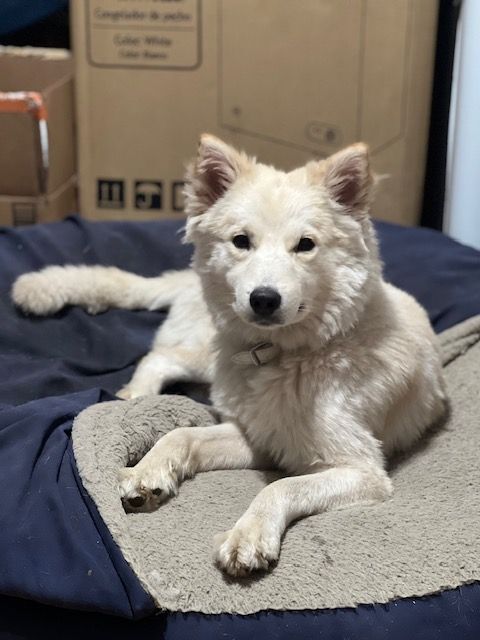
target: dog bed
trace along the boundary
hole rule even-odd
[[[480,315],[440,335],[452,414],[445,425],[419,445],[418,450],[393,464],[392,475],[395,489],[394,498],[380,505],[347,509],[306,518],[289,528],[283,543],[280,561],[274,571],[241,580],[226,579],[211,563],[211,542],[214,534],[229,529],[259,491],[280,475],[249,470],[209,472],[184,483],[178,496],[152,513],[125,514],[116,489],[118,469],[140,459],[161,435],[178,426],[204,426],[214,421],[207,410],[189,399],[173,396],[155,396],[127,402],[113,402],[91,407],[78,416],[73,427],[73,446],[78,470],[85,486],[121,551],[159,608],[169,610],[251,614],[266,609],[286,610],[334,608],[388,602],[399,597],[422,596],[480,579],[480,558],[478,538],[480,527],[480,466],[476,463],[480,446],[480,431],[477,424],[480,383]]]
[[[476,582],[426,597],[398,599],[389,603],[345,608],[290,611],[266,611],[250,615],[183,613],[167,612],[144,618],[155,611],[155,604],[125,560],[80,479],[73,454],[71,438],[72,421],[86,406],[114,399],[112,393],[128,380],[138,359],[147,351],[155,330],[166,315],[162,312],[112,310],[93,318],[80,309],[66,309],[53,317],[41,319],[21,316],[9,303],[10,285],[19,274],[51,264],[78,263],[114,265],[150,277],[166,269],[186,267],[190,256],[189,248],[179,243],[178,232],[182,222],[93,223],[74,217],[60,223],[0,231],[0,425],[0,488],[3,506],[0,512],[0,606],[2,632],[19,638],[70,637],[196,638],[200,640],[218,637],[241,639],[266,638],[347,637],[357,640],[420,638],[477,639],[480,635],[480,584]],[[480,312],[480,253],[435,232],[377,223],[387,279],[416,296],[426,308],[437,333]],[[205,399],[205,389],[178,384],[167,391]],[[133,627],[105,613],[141,620]]]

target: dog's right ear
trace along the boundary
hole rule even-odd
[[[184,192],[185,200],[185,211],[189,216],[202,214],[212,206],[228,189],[242,172],[248,171],[254,162],[243,153],[236,150],[231,146],[211,134],[202,134],[200,141],[197,156],[187,169]]]
[[[368,147],[363,143],[355,143],[341,150],[324,160],[322,164],[324,173],[322,182],[330,198],[344,211],[356,216],[363,216],[367,213],[372,196],[373,179],[370,167]]]

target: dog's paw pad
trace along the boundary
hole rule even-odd
[[[136,509],[142,507],[145,503],[145,498],[142,496],[137,496],[129,498],[128,497],[127,501],[129,505],[130,506]]]

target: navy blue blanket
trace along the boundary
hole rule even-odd
[[[161,312],[111,310],[93,318],[80,309],[66,309],[52,318],[28,318],[14,310],[9,300],[10,285],[19,274],[51,264],[110,264],[147,276],[188,265],[191,250],[178,242],[179,222],[125,223],[89,223],[75,217],[61,223],[0,231],[0,473],[1,500],[0,555],[0,593],[11,596],[0,598],[0,635],[14,623],[16,637],[43,637],[36,624],[41,620],[45,631],[55,622],[57,637],[81,637],[98,627],[103,637],[123,637],[131,627],[97,614],[77,614],[21,601],[14,596],[63,607],[138,618],[154,611],[152,599],[145,593],[116,547],[78,477],[72,453],[70,435],[73,417],[90,404],[106,400],[130,378],[136,361],[148,350],[153,334],[165,315]],[[431,629],[447,629],[446,637],[480,637],[480,586],[474,585],[415,602],[406,600],[386,606],[360,607],[357,611],[268,613],[245,617],[166,614],[137,623],[133,632],[136,637],[196,638],[231,637],[294,638],[298,637],[379,638],[403,638],[408,634],[418,638],[436,638]],[[412,293],[425,305],[437,332],[480,312],[480,254],[435,232],[377,224],[387,279]],[[186,385],[171,390],[192,395],[194,388]],[[414,632],[422,627],[424,635]]]

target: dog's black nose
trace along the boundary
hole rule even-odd
[[[253,290],[250,296],[250,304],[254,312],[259,316],[266,317],[270,316],[280,307],[281,301],[281,296],[276,290],[270,287],[258,287]]]

